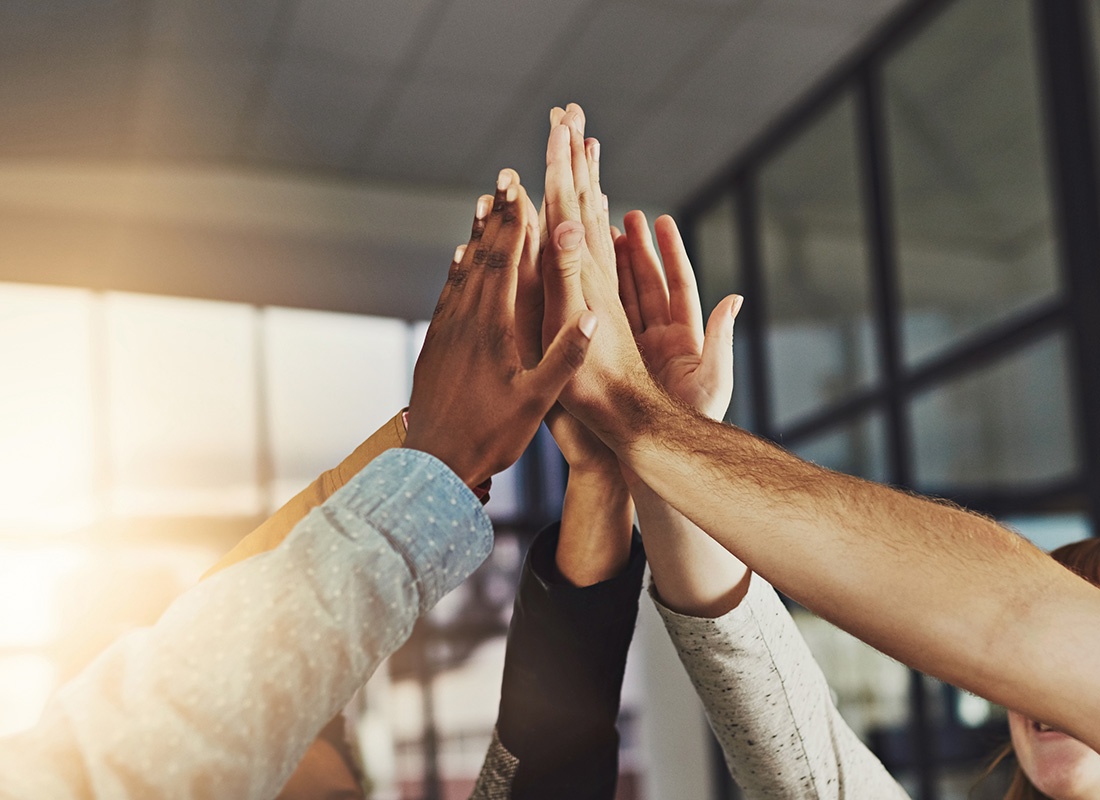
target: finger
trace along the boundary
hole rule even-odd
[[[598,251],[598,258],[609,264],[614,257],[614,238],[609,232],[610,223],[608,211],[609,205],[607,196],[603,194],[599,182],[599,165],[600,143],[596,138],[585,139],[585,151],[588,168],[594,220],[590,222],[584,217],[585,205],[582,201],[582,219],[592,233],[589,237],[590,247]]]
[[[721,400],[722,409],[714,409],[714,414],[720,416],[728,405],[733,388],[733,342],[734,322],[743,302],[743,297],[736,295],[729,295],[722,300],[711,313],[706,329],[698,372],[700,386],[708,396]]]
[[[597,317],[593,312],[585,310],[573,315],[554,338],[543,359],[535,369],[525,373],[528,389],[540,403],[539,415],[544,416],[553,406],[562,390],[583,364],[597,325]]]
[[[508,328],[510,338],[514,333],[514,317],[519,263],[523,255],[526,236],[526,222],[529,200],[514,170],[504,169],[498,177],[497,191],[484,233],[471,258],[467,249],[466,258],[471,264],[470,283],[478,285],[482,311],[494,315]]]
[[[585,226],[590,238],[598,233],[597,223],[602,202],[598,192],[594,193],[591,184],[584,135],[584,116],[579,106],[571,103],[567,108],[563,122],[570,133],[570,155],[574,186],[581,214],[580,219]]]
[[[547,154],[547,168],[545,182],[545,193],[546,227],[548,231],[555,231],[560,224],[567,221],[580,221],[580,212],[573,180],[568,127],[559,124],[551,132],[548,139]]]
[[[669,309],[672,322],[690,326],[698,335],[702,336],[702,311],[696,279],[681,235],[673,218],[664,214],[656,220],[655,225],[658,245],[663,263],[669,291]]]
[[[641,211],[630,211],[624,220],[632,270],[638,298],[643,329],[659,325],[668,325],[671,321],[669,310],[669,295],[660,264],[645,216]]]
[[[444,312],[448,305],[448,298],[451,292],[452,282],[452,277],[457,270],[461,268],[461,264],[467,245],[463,244],[457,246],[455,251],[449,268],[448,277],[432,315],[433,320]]]
[[[545,189],[544,196],[538,211],[538,216],[540,236],[540,248],[545,246],[548,234],[548,228],[546,218],[546,210]],[[562,123],[561,121],[565,114],[565,110],[556,106],[550,110],[550,126],[551,130]]]
[[[566,112],[563,108],[555,106],[550,110],[550,127],[552,128],[560,124]]]
[[[541,266],[544,295],[544,331],[556,331],[568,318],[587,308],[582,286],[582,263],[586,250],[583,225],[575,221],[567,221],[558,226],[553,232],[542,259]]]
[[[518,268],[515,323],[517,349],[523,366],[528,369],[533,368],[541,358],[542,350],[543,289],[539,265],[540,234],[537,212],[528,198],[527,227],[523,251]]]
[[[465,254],[468,249],[468,245],[461,245],[456,250],[448,272],[448,276],[445,285],[433,314],[433,318],[440,315],[444,308],[455,306],[457,296],[464,295],[469,275],[469,265],[465,259]],[[478,200],[475,207],[475,218],[471,230],[470,243],[480,242],[493,201],[493,195],[482,195]]]
[[[613,242],[617,242],[617,241],[622,235],[622,231],[617,227],[613,225],[610,225],[609,228]]]
[[[638,299],[637,289],[634,278],[630,257],[629,244],[625,235],[617,235],[614,241],[620,300],[626,314],[632,333],[636,337],[645,330]]]

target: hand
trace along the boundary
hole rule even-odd
[[[602,328],[599,342],[561,397],[562,405],[610,445],[631,436],[631,426],[648,397],[660,393],[645,368],[618,295],[618,282],[614,260],[614,248],[598,179],[598,147],[586,147],[583,137],[583,116],[578,107],[570,106],[548,139],[545,208],[546,224],[550,233],[541,258],[545,297],[543,341],[568,317],[587,307],[598,316]]]
[[[537,259],[538,239],[531,236],[531,204],[514,170],[503,170],[491,205],[480,199],[469,244],[458,249],[415,367],[406,447],[431,453],[448,465],[471,487],[515,462],[564,387],[584,361],[598,319],[583,308],[563,320],[540,361],[525,366],[517,346],[516,315],[517,283],[522,263],[528,271]],[[560,285],[576,278],[556,271],[546,283],[555,293],[579,293],[579,286]]]
[[[645,216],[641,211],[631,211],[624,219],[625,232],[615,240],[620,297],[636,341],[653,376],[667,392],[712,419],[721,419],[728,408],[733,388],[733,324],[744,299],[737,295],[728,295],[713,310],[704,334],[698,291],[693,271],[675,221],[667,215],[658,218],[655,225],[658,245],[667,278],[666,284]]]
[[[581,473],[618,479],[619,475],[618,461],[613,452],[578,420],[557,404],[547,415],[546,423],[569,466],[571,476]],[[549,323],[544,331],[542,326],[544,307],[542,279],[536,264],[529,272],[521,267],[519,291],[517,297],[517,327],[525,332],[519,337],[523,340],[522,353],[526,365],[541,353],[543,335],[550,339],[553,330]],[[559,125],[568,113],[571,122],[578,114],[580,133],[583,138],[584,116],[579,106],[570,103],[568,111],[556,107],[550,112],[551,127]],[[598,161],[599,143],[594,139],[587,139],[582,150],[589,173],[598,175]],[[544,202],[538,214],[540,244],[546,241],[546,207]],[[613,253],[612,237],[608,236],[601,240],[607,252]]]

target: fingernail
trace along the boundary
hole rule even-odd
[[[575,228],[571,228],[559,234],[557,239],[559,248],[566,251],[570,251],[576,249],[580,244],[584,237],[584,230],[582,226]]]
[[[590,340],[597,326],[598,322],[597,316],[590,311],[586,311],[581,316],[579,320],[579,328],[581,333]]]
[[[744,297],[738,295],[735,300],[731,308],[731,316],[735,318],[738,314],[742,306],[744,301]]]
[[[506,202],[515,202],[518,197],[518,186],[514,184],[508,186],[505,196]]]
[[[592,139],[590,148],[591,150],[591,157],[594,162],[599,162],[600,156],[600,142],[596,139]]]
[[[602,204],[604,212],[609,210],[609,199],[607,195],[603,193],[602,198]]]
[[[457,246],[454,254],[453,261],[455,263],[459,263],[462,259],[467,248],[467,245],[463,244],[458,246]]]
[[[512,175],[510,169],[504,169],[498,174],[497,189],[499,190],[503,190],[507,188],[512,181]]]
[[[478,199],[475,214],[476,219],[481,220],[487,216],[491,207],[492,199],[487,196],[483,196]]]

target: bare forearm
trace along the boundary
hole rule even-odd
[[[652,393],[635,406],[645,418],[609,442],[638,475],[690,519],[780,589],[820,615],[902,661],[1076,735],[1096,749],[1100,743],[1100,678],[1092,666],[1100,662],[1100,640],[1090,633],[1100,621],[1100,592],[1067,571],[1021,538],[981,516],[813,466],[741,430],[709,422]]]
[[[575,470],[570,473],[564,502],[557,550],[555,558],[557,566],[563,577],[577,586],[588,586],[615,577],[625,568],[630,556],[634,509],[629,492],[616,467],[605,472],[583,472]]]
[[[680,614],[695,617],[715,618],[726,614],[741,602],[747,591],[750,573],[743,563],[641,481],[630,482],[631,493],[637,506],[640,527],[655,586],[663,604]]]

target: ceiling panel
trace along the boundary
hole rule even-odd
[[[151,0],[147,24],[149,46],[157,53],[235,53],[257,57],[275,33],[275,28],[282,3],[271,0],[235,0],[228,2],[221,0]]]
[[[349,167],[356,156],[366,123],[387,85],[386,79],[377,69],[355,68],[339,61],[285,61],[280,64],[268,88],[268,95],[249,148],[250,153],[277,159],[292,165],[298,163],[309,166]]]
[[[403,89],[385,128],[375,142],[364,163],[367,171],[395,179],[410,179],[419,183],[435,181],[479,183],[476,177],[462,169],[485,139],[500,135],[488,121],[497,118],[508,103],[508,97],[494,90],[493,86],[462,83],[443,85],[437,82],[414,81]],[[407,145],[413,139],[420,144],[414,152]]]
[[[334,59],[352,63],[395,66],[405,58],[407,49],[414,45],[417,31],[424,22],[433,25],[439,9],[447,0],[303,0],[299,1],[287,43],[291,53],[301,50],[322,54]]]
[[[421,76],[440,78],[450,82],[469,81],[485,85],[491,84],[500,91],[509,91],[519,87],[555,50],[563,42],[567,43],[568,31],[580,29],[585,23],[582,13],[594,5],[593,0],[556,0],[550,4],[543,0],[451,0],[437,30],[420,58],[418,71]],[[535,75],[536,84],[541,82],[541,76]]]
[[[138,151],[145,155],[227,158],[234,154],[239,130],[240,117],[258,70],[256,62],[226,55],[215,55],[203,59],[163,56],[150,59],[145,67],[138,98],[135,140]]]

